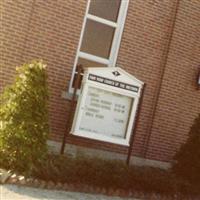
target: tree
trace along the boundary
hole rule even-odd
[[[176,162],[173,167],[174,172],[179,176],[185,179],[186,179],[192,183],[196,184],[200,184],[200,113],[197,118],[195,120],[193,125],[190,130],[188,139],[187,139],[186,143],[181,146],[180,150],[176,153],[175,158]]]
[[[23,65],[23,66],[16,68],[18,74],[13,85],[6,88],[1,97],[0,118],[1,125],[0,128],[0,165],[10,169],[14,169],[20,172],[30,173],[34,169],[36,165],[42,162],[47,153],[47,145],[46,143],[49,131],[48,120],[48,109],[47,100],[48,102],[47,76],[45,70],[45,65],[40,61],[33,61],[32,63]]]

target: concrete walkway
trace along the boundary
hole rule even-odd
[[[98,195],[82,193],[73,192],[69,192],[54,190],[39,189],[35,188],[20,186],[6,184],[4,185],[0,185],[0,200],[135,200],[137,199],[130,198],[110,197],[102,195]]]

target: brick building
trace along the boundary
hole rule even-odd
[[[50,123],[51,131],[49,144],[59,148],[64,133],[69,112],[70,98],[73,88],[73,79],[76,74],[76,64],[82,64],[86,67],[98,66],[102,67],[119,66],[146,84],[142,106],[132,152],[132,163],[156,165],[167,167],[172,159],[174,154],[187,137],[188,132],[194,119],[200,111],[200,92],[197,88],[196,80],[199,68],[200,58],[200,2],[196,0],[95,0],[88,1],[84,0],[44,0],[22,0],[16,1],[4,0],[0,2],[1,25],[0,39],[1,43],[0,76],[0,93],[7,84],[12,82],[15,75],[15,67],[36,58],[44,59],[48,66],[50,96]],[[67,139],[67,152],[77,152],[82,151],[86,153],[124,159],[127,152],[127,147],[70,136]]]

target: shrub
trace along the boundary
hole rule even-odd
[[[195,120],[193,125],[190,130],[188,139],[185,144],[183,144],[178,152],[176,153],[175,158],[176,162],[173,167],[173,171],[180,177],[186,179],[192,183],[200,186],[200,113],[199,115]]]
[[[87,157],[83,155],[78,157],[74,158],[64,155],[48,155],[48,156],[44,163],[37,167],[37,170],[33,171],[32,176],[33,177],[43,180],[56,182],[75,184],[75,186],[81,186],[86,185],[100,188],[111,189],[121,189],[130,191],[135,192],[135,191],[144,193],[148,194],[153,193],[158,193],[162,195],[166,195],[173,198],[168,199],[174,199],[174,194],[178,195],[191,197],[190,200],[194,196],[200,195],[200,187],[196,185],[191,184],[187,181],[181,179],[169,170],[164,170],[156,168],[150,167],[145,167],[127,166],[123,161],[115,160],[103,160],[105,159]]]
[[[149,193],[154,192],[171,195],[176,192],[176,180],[173,174],[167,171],[159,169],[147,167],[143,167],[127,166],[124,162],[115,160],[106,160],[98,158],[92,158],[83,156],[81,157],[74,158],[62,155],[63,156],[49,155],[49,156],[45,163],[37,168],[38,170],[34,172],[33,176],[40,179],[48,181],[67,183],[80,184],[84,184],[104,188],[122,189],[127,190],[149,192]]]
[[[1,123],[0,132],[0,165],[7,168],[16,170],[20,172],[30,173],[35,166],[45,158],[47,151],[46,139],[49,131],[48,122],[48,113],[47,108],[48,92],[46,80],[47,76],[45,70],[45,65],[40,61],[33,61],[32,63],[23,65],[23,66],[16,68],[18,74],[13,85],[7,87],[1,97],[0,118]]]

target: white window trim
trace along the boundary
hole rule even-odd
[[[120,11],[118,17],[118,25],[116,29],[114,39],[113,37],[113,42],[110,55],[110,63],[109,67],[112,67],[116,65],[116,62],[120,45],[121,41],[122,34],[124,29],[125,21],[127,15],[129,0],[121,0],[121,4]]]
[[[91,14],[87,14],[87,19],[89,19],[103,24],[116,28],[117,27],[117,23],[111,21],[98,17]]]
[[[71,77],[69,88],[69,93],[73,93],[73,89],[72,87],[74,75],[76,74],[76,68],[78,60],[79,57],[88,59],[88,60],[108,65],[108,67],[112,67],[116,65],[116,62],[120,45],[126,17],[129,3],[129,0],[121,0],[121,3],[118,16],[117,23],[98,17],[88,13],[91,0],[88,0],[85,14],[83,22],[79,41],[75,59]],[[112,47],[111,47],[109,59],[107,59],[100,57],[88,54],[80,51],[82,41],[86,24],[87,20],[88,19],[107,25],[111,27],[115,28],[115,32],[112,43]]]
[[[83,52],[80,51],[78,54],[79,56],[78,57],[84,58],[88,60],[100,63],[109,65],[109,59],[105,59],[101,57],[96,56]]]

